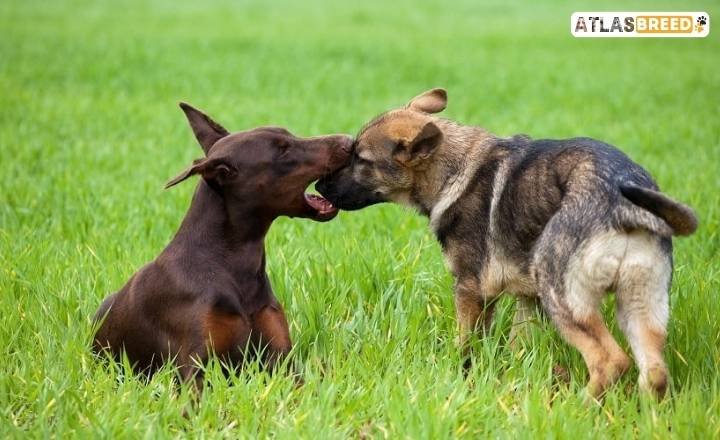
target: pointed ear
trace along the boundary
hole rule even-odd
[[[447,105],[447,92],[441,88],[435,88],[415,97],[407,104],[406,108],[430,114],[438,113],[444,110]]]
[[[213,144],[230,133],[225,128],[200,111],[186,103],[182,102],[179,105],[185,114],[197,140],[205,153],[207,155]]]
[[[422,160],[428,158],[442,142],[443,134],[436,124],[431,121],[425,124],[412,140],[408,141],[401,141],[396,148],[393,155],[399,162],[407,164],[414,162],[416,160]]]
[[[231,165],[226,162],[222,159],[198,159],[193,161],[193,165],[171,180],[165,186],[165,190],[181,182],[194,175],[199,174],[207,181],[221,186],[237,174],[237,170]]]

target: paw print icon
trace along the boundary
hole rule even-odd
[[[695,30],[699,33],[704,31],[704,27],[707,23],[707,17],[703,15],[704,16],[699,16],[696,20]]]

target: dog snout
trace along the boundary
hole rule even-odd
[[[325,195],[329,193],[330,187],[329,178],[327,175],[316,182],[316,188],[320,194],[321,194]]]
[[[353,148],[354,140],[350,135],[335,135],[335,138],[330,156],[329,164],[329,171],[332,172],[348,164],[350,160]]]
[[[352,153],[352,152],[354,145],[354,139],[352,136],[348,135],[338,135],[339,137],[339,147],[343,152],[348,154]]]

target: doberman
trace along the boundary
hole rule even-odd
[[[313,182],[346,164],[352,148],[352,137],[344,135],[298,138],[283,128],[265,127],[232,134],[205,114],[182,102],[181,106],[206,157],[197,160],[186,170],[167,184],[166,189],[194,175],[201,176],[189,209],[175,237],[156,259],[136,272],[121,290],[106,298],[95,315],[96,321],[101,322],[93,344],[95,352],[106,351],[117,358],[124,351],[136,371],[151,375],[166,361],[174,361],[183,380],[202,386],[202,375],[198,367],[213,353],[234,365],[240,365],[251,353],[262,352],[264,365],[270,369],[292,348],[288,325],[282,308],[274,296],[265,269],[264,238],[273,220],[280,216],[302,217],[324,222],[331,219],[339,212],[330,202],[319,196],[305,193],[306,188]]]

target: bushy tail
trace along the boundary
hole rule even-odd
[[[660,192],[628,183],[619,184],[619,190],[624,197],[635,205],[659,218],[652,219],[642,215],[636,216],[629,213],[627,208],[621,210],[623,219],[629,220],[637,226],[644,226],[663,235],[675,235],[686,236],[692,234],[697,229],[698,221],[694,211],[689,207],[673,200]],[[652,221],[662,219],[662,222]]]

